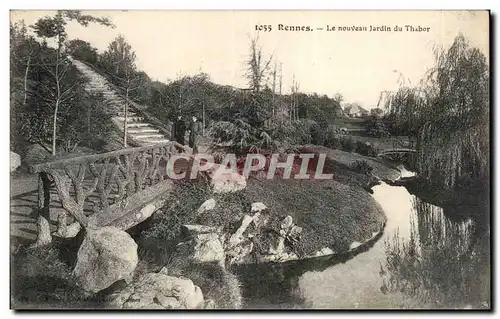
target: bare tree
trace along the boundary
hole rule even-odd
[[[290,116],[290,120],[298,120],[298,107],[297,94],[300,87],[300,84],[296,81],[295,76],[294,74],[293,76],[291,90],[291,100],[290,111],[291,109]]]
[[[127,138],[128,132],[129,109],[131,102],[131,94],[136,90],[144,86],[143,79],[137,72],[137,69],[135,63],[136,55],[131,46],[121,34],[114,41],[109,44],[108,49],[104,54],[103,57],[107,67],[112,73],[113,77],[119,81],[115,81],[125,94],[125,102],[123,106],[124,123],[123,126],[123,146],[127,148],[128,144]]]
[[[277,82],[276,84],[277,76],[277,61],[275,60],[274,66],[272,72],[271,70],[272,86],[272,117],[273,121],[276,114],[275,106],[276,100],[276,88]]]
[[[269,70],[269,66],[273,58],[273,53],[266,61],[263,57],[262,49],[258,43],[258,37],[255,37],[250,40],[250,53],[248,61],[246,61],[247,69],[245,75],[248,80],[250,88],[256,93],[259,93],[261,89],[263,80],[265,79]]]
[[[344,97],[341,93],[337,92],[336,94],[335,92],[333,99],[337,102],[338,102],[341,107],[342,105],[343,100],[344,102]]]
[[[124,147],[127,147],[128,121],[128,113],[130,104],[130,93],[142,87],[144,83],[142,83],[142,78],[137,77],[134,68],[130,67],[124,67],[125,73],[124,86],[123,88],[125,92],[124,118],[124,128],[123,143]]]
[[[56,156],[57,117],[60,105],[71,97],[70,94],[75,85],[70,85],[69,88],[64,88],[62,83],[67,73],[71,66],[71,64],[62,51],[63,45],[68,36],[65,28],[68,21],[75,20],[81,25],[86,27],[91,22],[98,23],[102,25],[114,27],[107,18],[100,18],[87,15],[82,15],[80,11],[76,10],[59,10],[54,17],[44,17],[39,19],[32,27],[37,35],[43,38],[54,38],[56,41],[56,48],[55,61],[49,63],[42,61],[44,67],[53,77],[55,84],[55,91],[52,95],[52,98],[48,102],[52,102],[54,106],[53,119],[52,148],[52,155]]]

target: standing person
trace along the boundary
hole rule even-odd
[[[176,141],[182,145],[185,145],[185,134],[187,129],[186,124],[182,116],[179,116],[178,119],[177,123],[176,136]]]
[[[182,117],[182,115],[179,115],[175,121],[172,131],[172,139],[181,144],[181,145],[185,145],[185,140],[186,126],[185,122]]]
[[[198,152],[198,137],[202,129],[201,125],[202,124],[196,120],[198,119],[194,116],[193,115],[192,120],[190,127],[189,144],[189,145],[193,150],[193,154],[197,154]]]

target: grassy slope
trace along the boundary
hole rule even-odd
[[[370,180],[369,176],[354,171],[349,167],[352,162],[363,159],[370,163],[374,168],[374,173],[383,178],[396,178],[399,172],[384,166],[382,162],[359,155],[320,147],[307,150],[311,152],[326,152],[329,159],[326,164],[324,172],[333,172],[334,180],[285,180],[277,178],[270,180],[259,180],[251,177],[247,183],[247,188],[235,194],[212,194],[208,186],[202,183],[179,184],[174,195],[177,200],[161,212],[154,215],[148,229],[140,236],[157,249],[157,243],[165,243],[176,238],[180,234],[180,224],[196,223],[213,226],[223,226],[226,231],[231,232],[235,230],[244,214],[250,214],[251,203],[259,201],[267,205],[271,224],[277,225],[286,215],[291,215],[295,223],[304,229],[300,243],[294,246],[293,250],[300,255],[309,254],[326,247],[338,252],[346,250],[353,241],[361,242],[371,237],[373,232],[378,231],[385,220],[385,216],[380,207],[365,189]],[[202,203],[213,197],[218,203],[215,209],[197,216],[195,212]],[[172,251],[173,246],[167,250]]]
[[[300,255],[309,255],[327,246],[337,252],[347,250],[353,241],[363,241],[371,237],[373,232],[377,232],[385,221],[385,216],[379,205],[371,198],[370,194],[361,188],[345,185],[333,180],[314,181],[310,180],[268,180],[262,181],[250,180],[244,194],[251,201],[262,201],[267,205],[271,214],[281,220],[288,215],[292,217],[294,222],[303,228],[301,240],[293,250]]]

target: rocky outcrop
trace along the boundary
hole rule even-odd
[[[231,171],[228,169],[225,170],[221,168],[219,164],[214,164],[212,168],[206,173],[210,181],[214,193],[230,193],[239,191],[246,188],[246,180],[244,176],[235,171]]]
[[[114,283],[123,279],[128,280],[136,267],[138,262],[137,245],[129,234],[114,227],[104,227],[96,230],[89,229],[79,250],[77,256],[77,262],[74,270],[74,274],[79,284],[84,290],[95,293],[109,287]]]
[[[201,225],[182,225],[182,232],[186,240],[178,245],[178,251],[182,252],[183,255],[195,262],[203,263],[206,262],[216,262],[222,265],[224,264],[225,257],[225,253],[223,245],[224,240],[221,236],[222,229],[219,228]]]
[[[199,287],[194,285],[190,279],[169,276],[167,268],[163,268],[157,273],[148,273],[142,276],[121,291],[112,295],[108,304],[108,308],[121,309],[200,309],[205,308],[209,309],[215,307],[214,302],[209,300],[205,303],[202,291]]]
[[[21,158],[18,154],[11,151],[10,154],[10,172],[14,172],[21,164]]]
[[[216,203],[215,199],[211,198],[211,199],[205,201],[199,208],[197,212],[198,214],[202,214],[204,212],[209,211],[214,209],[216,205]]]
[[[249,215],[244,215],[241,221],[240,227],[231,235],[226,243],[225,247],[227,258],[228,264],[243,263],[253,250],[253,243],[251,239],[253,236],[253,234],[247,234],[245,237],[244,234],[252,222],[257,223],[259,219],[260,215],[260,211],[251,216]]]
[[[294,222],[292,216],[288,215],[280,221],[270,222],[270,216],[264,212],[268,208],[263,202],[254,202],[251,206],[251,214],[245,214],[240,220],[238,228],[233,233],[224,233],[222,227],[215,227],[203,225],[183,225],[182,230],[185,240],[178,247],[188,259],[198,263],[208,263],[215,262],[222,267],[235,264],[241,264],[257,262],[283,262],[301,259],[306,259],[332,255],[337,253],[327,246],[306,256],[299,256],[290,248],[301,240],[303,228]],[[376,239],[383,231],[384,225],[381,225],[380,231],[373,233],[371,237],[361,242],[354,241],[346,252],[354,251]],[[202,211],[208,208],[215,207],[215,201],[208,200],[198,209]],[[254,251],[256,247],[260,247],[258,251]]]
[[[291,252],[286,252],[285,245],[285,241],[292,242],[296,242],[300,240],[300,235],[303,229],[293,223],[293,218],[288,215],[280,223],[279,237],[277,236],[275,243],[270,245],[268,253],[262,256],[263,261],[282,261],[295,260],[299,258],[295,253]]]
[[[267,207],[264,203],[260,202],[255,202],[251,204],[251,212],[260,212],[266,209],[267,209]]]

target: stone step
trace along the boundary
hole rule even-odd
[[[137,122],[135,123],[128,123],[127,126],[129,128],[138,127],[136,128],[141,127],[147,127],[152,126],[148,123],[145,123]]]
[[[108,104],[117,105],[123,105],[124,103],[124,101],[116,99],[110,100],[112,99],[106,99],[106,101]]]
[[[129,134],[147,133],[159,133],[159,130],[148,126],[148,127],[130,128],[127,130]],[[127,127],[130,127],[130,123],[129,126]]]
[[[154,134],[142,133],[140,134],[135,134],[134,133],[133,138],[141,140],[143,140],[148,139],[146,140],[159,139],[164,138],[164,135],[162,134]]]
[[[132,122],[138,122],[144,120],[144,118],[142,117],[134,116],[130,116],[132,117],[127,117],[127,123]],[[125,121],[125,118],[117,115],[116,120],[121,121]]]
[[[168,139],[164,138],[162,139],[155,139],[143,140],[142,142],[145,144],[150,144],[165,143],[171,141]]]
[[[128,111],[128,117],[135,117],[136,115],[136,113],[132,111]],[[121,112],[118,112],[117,116],[122,117],[126,116],[125,115],[123,111],[119,111]]]

